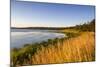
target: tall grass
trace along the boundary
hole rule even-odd
[[[45,41],[40,43],[31,44],[27,44],[23,47],[18,49],[16,48],[12,50],[11,51],[11,66],[14,66],[12,67],[17,66],[28,65],[41,64],[45,64],[60,63],[77,62],[94,61],[95,59],[95,37],[94,39],[95,33],[93,32],[81,32],[81,33],[76,35],[75,33],[64,33],[69,36],[67,37],[62,38],[58,39],[58,38],[51,40],[53,39],[49,39],[46,43]]]
[[[95,59],[95,43],[94,32],[86,32],[77,37],[73,38],[66,39],[66,38],[61,39],[57,39],[57,41],[54,45],[54,43],[51,43],[46,47],[41,46],[41,48],[42,49],[38,50],[37,51],[32,57],[32,64],[45,64],[54,63],[58,63],[73,62],[77,62],[90,61],[94,61]]]

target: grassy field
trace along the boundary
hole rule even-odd
[[[73,62],[77,62],[90,61],[94,61],[95,59],[95,47],[94,43],[95,45],[94,36],[94,32],[85,32],[83,33],[79,36],[74,38],[66,39],[59,40],[59,38],[55,46],[53,45],[49,45],[49,46],[45,48],[46,47],[41,46],[41,50],[38,50],[37,53],[35,53],[32,57],[32,64],[43,64],[54,63],[58,63]]]

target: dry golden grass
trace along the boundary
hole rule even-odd
[[[62,40],[58,40],[55,46],[54,45],[50,45],[46,47],[41,46],[41,50],[38,50],[36,54],[35,52],[35,55],[32,56],[32,64],[43,64],[54,63],[58,63],[73,62],[77,62],[90,61],[94,61],[95,59],[95,43],[94,32],[85,32],[80,35],[80,36],[73,38],[66,39],[66,38]]]

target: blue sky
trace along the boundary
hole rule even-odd
[[[90,21],[95,18],[95,8],[94,6],[82,5],[77,5],[65,4],[61,4],[47,3],[31,2],[24,2],[11,0],[11,26],[14,27],[61,27],[72,26],[78,24],[82,24],[82,23]]]

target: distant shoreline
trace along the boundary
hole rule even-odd
[[[66,27],[22,27],[24,28],[18,27],[11,27],[11,29],[33,29],[46,30],[62,30],[68,28]]]

